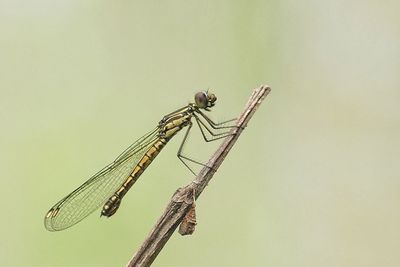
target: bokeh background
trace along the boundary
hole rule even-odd
[[[154,126],[163,115],[190,102],[198,90],[210,88],[218,95],[218,102],[211,115],[217,120],[231,119],[239,114],[253,89],[262,84],[270,84],[272,91],[255,116],[197,203],[198,225],[194,236],[184,237],[175,234],[156,260],[154,266],[400,266],[400,174],[399,170],[400,128],[400,1],[157,1],[10,1],[0,0],[0,159],[2,172],[0,182],[0,266],[124,266],[143,241],[175,189],[188,183],[192,177],[175,156],[182,134],[171,142],[126,197],[119,212],[111,219],[100,218],[97,212],[72,228],[56,233],[47,232],[43,226],[43,216],[52,205],[112,160],[133,141]],[[187,150],[206,161],[204,142],[195,132]]]

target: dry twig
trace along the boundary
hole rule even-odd
[[[143,267],[150,266],[170,237],[181,222],[192,208],[194,199],[198,198],[211,179],[234,144],[252,116],[262,101],[269,93],[271,89],[267,86],[262,86],[253,92],[244,110],[235,123],[237,127],[231,131],[232,135],[228,136],[209,160],[207,164],[208,167],[204,167],[192,182],[188,185],[177,190],[163,213],[140,248],[136,253],[128,264],[127,267],[139,266]]]

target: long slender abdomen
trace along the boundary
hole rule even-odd
[[[181,129],[190,124],[191,115],[187,112],[183,112],[181,113],[169,118],[165,123],[160,129],[159,138],[154,143],[146,152],[135,167],[132,172],[129,176],[121,186],[108,200],[104,205],[101,214],[108,217],[112,216],[118,209],[122,198],[137,180],[139,177],[155,158],[171,138],[178,133]]]
[[[168,139],[164,138],[159,138],[147,151],[134,168],[132,172],[121,186],[108,200],[104,205],[100,215],[110,217],[115,213],[119,207],[122,198],[137,180],[144,171],[151,163],[168,142]]]

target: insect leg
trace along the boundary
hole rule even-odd
[[[233,128],[235,128],[239,127],[235,125],[231,126],[222,126],[225,124],[236,120],[236,118],[228,120],[223,122],[217,123],[215,122],[204,113],[200,110],[198,109],[195,111],[204,118],[210,125],[213,129]]]
[[[231,131],[229,130],[224,132],[216,133],[207,126],[203,121],[199,119],[197,115],[195,115],[195,118],[203,137],[206,142],[209,142],[218,140],[226,137],[229,136],[235,135],[235,133],[231,133]],[[207,136],[204,130],[205,129],[206,129],[208,133],[213,137],[209,138]],[[204,128],[203,130],[203,126]]]
[[[181,161],[195,176],[197,175],[188,165],[184,160],[185,160],[198,164],[202,166],[208,167],[210,167],[205,164],[198,161],[192,159],[186,156],[182,155],[182,152],[187,139],[190,131],[192,127],[192,122],[190,122],[190,123],[184,137],[180,146],[177,153],[177,156]]]

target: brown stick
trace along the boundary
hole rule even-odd
[[[192,182],[188,185],[177,190],[163,213],[140,248],[127,265],[128,267],[139,266],[143,267],[150,266],[170,237],[192,207],[194,198],[198,198],[213,176],[234,144],[252,116],[264,98],[268,95],[271,90],[268,86],[263,86],[254,90],[244,110],[237,120],[236,124],[237,128],[235,128],[231,131],[231,135],[227,137],[210,159],[206,165],[210,167],[204,167]]]

